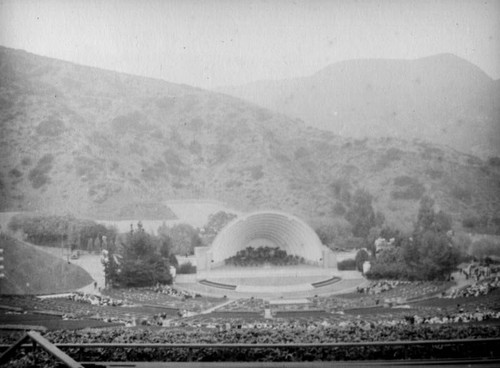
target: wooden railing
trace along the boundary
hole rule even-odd
[[[0,357],[0,364],[4,364],[9,361],[9,360],[17,349],[21,348],[27,341],[31,340],[33,352],[39,346],[59,361],[65,365],[70,368],[84,368],[81,364],[77,362],[63,352],[61,350],[38,333],[34,331],[30,331],[4,352]],[[37,366],[36,362],[37,361],[33,362],[33,366]],[[36,359],[36,352],[34,355],[34,359]]]
[[[412,341],[391,341],[331,343],[262,343],[252,344],[230,343],[213,343],[209,344],[203,343],[131,343],[67,343],[53,344],[36,332],[30,331],[23,337],[10,347],[4,345],[0,345],[0,351],[6,350],[0,357],[0,365],[7,363],[17,349],[31,349],[34,351],[39,347],[46,351],[55,358],[70,368],[84,368],[83,364],[79,363],[62,351],[68,349],[77,349],[81,350],[105,348],[108,349],[145,349],[149,348],[158,349],[188,349],[192,352],[198,349],[241,349],[245,350],[256,349],[292,349],[325,348],[380,347],[399,346],[397,347],[420,346],[438,346],[455,345],[474,346],[477,344],[484,344],[493,348],[489,350],[493,355],[482,357],[487,360],[492,359],[499,362],[500,356],[498,346],[500,346],[500,338],[461,339],[447,340]],[[37,354],[33,354],[35,359]],[[222,364],[229,363],[224,361]],[[28,343],[31,339],[31,345]]]

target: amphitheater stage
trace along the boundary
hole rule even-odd
[[[185,290],[209,296],[224,296],[231,298],[257,297],[267,299],[286,298],[309,297],[316,295],[328,295],[341,292],[349,292],[366,281],[359,272],[351,271],[340,271],[336,269],[302,265],[286,267],[221,267],[205,272],[201,272],[195,275],[177,275],[175,285]]]

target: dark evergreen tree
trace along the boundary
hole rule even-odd
[[[158,283],[167,284],[172,282],[172,278],[170,274],[168,258],[164,258],[160,253],[162,246],[159,239],[145,232],[140,221],[135,231],[131,226],[131,230],[127,236],[125,241],[122,245],[123,252],[122,257],[122,261],[117,279],[120,286],[130,287],[137,286],[151,286]]]
[[[367,237],[372,227],[376,226],[376,217],[375,212],[372,206],[372,200],[373,198],[370,193],[364,190],[358,189],[354,194],[351,200],[351,205],[345,216],[346,220],[352,225],[352,231],[354,236],[363,238]]]
[[[450,216],[441,211],[437,213],[434,209],[434,201],[428,197],[423,197],[421,201],[416,225],[412,237],[403,242],[403,255],[406,262],[414,277],[421,279],[446,279],[458,264],[461,258],[460,248],[454,246],[450,232],[451,228],[451,220]]]

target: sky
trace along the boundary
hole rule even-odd
[[[473,63],[495,79],[500,79],[500,0],[346,0],[342,1],[330,0],[163,0],[0,0],[0,45],[81,64],[210,89],[222,86],[237,85],[259,80],[292,78],[310,75],[335,62],[352,59],[367,58],[411,59],[442,53],[452,53]]]

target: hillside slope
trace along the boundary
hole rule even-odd
[[[421,141],[384,138],[357,140],[306,127],[303,123],[229,96],[172,83],[81,66],[0,47],[0,120],[2,135],[0,139],[0,211],[25,210],[64,213],[103,219],[121,217],[134,218],[134,208],[140,208],[137,204],[165,203],[169,200],[192,198],[219,200],[240,211],[271,209],[287,211],[304,218],[342,216],[342,208],[348,205],[343,198],[337,198],[339,185],[352,194],[356,188],[365,188],[375,196],[375,208],[384,213],[389,224],[411,228],[420,196],[424,194],[432,195],[441,207],[452,214],[458,223],[466,216],[495,215],[500,213],[500,168],[497,164]]]
[[[444,54],[413,60],[387,60],[383,59],[351,60],[333,64],[311,76],[289,80],[263,81],[241,86],[222,88],[218,91],[233,95],[295,118],[300,118],[313,127],[329,130],[343,136],[359,138],[370,137],[393,137],[411,140],[415,138],[453,147],[460,151],[485,157],[500,155],[500,98],[499,81],[494,81],[481,70],[472,64],[451,54]]]
[[[92,283],[93,280],[89,274],[81,268],[48,254],[34,246],[19,241],[5,235],[0,235],[0,244],[4,251],[5,278],[0,279],[0,294],[46,294],[59,293],[76,290]]]

